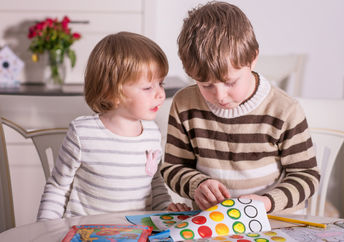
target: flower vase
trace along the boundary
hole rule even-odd
[[[48,79],[46,84],[47,88],[52,89],[61,89],[65,79],[66,75],[66,68],[64,64],[64,52],[59,49],[55,49],[57,50],[49,50],[48,53],[48,57],[50,73],[50,77]]]

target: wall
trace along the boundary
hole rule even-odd
[[[343,98],[344,88],[344,60],[343,56],[344,52],[344,29],[341,24],[344,23],[344,16],[342,12],[344,8],[344,1],[340,0],[302,0],[304,1],[292,0],[285,1],[279,0],[262,0],[258,1],[242,0],[227,1],[236,5],[242,9],[250,19],[253,26],[260,45],[260,52],[262,55],[273,54],[279,54],[302,53],[307,54],[308,58],[304,75],[304,84],[302,93],[304,97]],[[184,77],[182,66],[177,55],[177,49],[176,40],[182,25],[182,20],[186,15],[188,10],[196,6],[200,3],[205,3],[208,1],[200,0],[187,0],[189,1],[177,0],[161,1],[155,0],[156,4],[156,26],[153,38],[159,43],[166,52],[171,64],[171,68],[169,74]]]

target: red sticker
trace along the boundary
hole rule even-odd
[[[197,216],[196,218],[195,216],[192,220],[193,223],[198,224],[202,224],[206,223],[207,220],[206,217],[202,216]]]
[[[212,235],[212,230],[207,226],[200,226],[198,229],[198,231],[199,235],[203,238],[210,238]]]

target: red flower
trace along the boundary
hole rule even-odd
[[[77,40],[81,38],[81,35],[79,33],[75,32],[73,35],[73,39],[76,39]]]

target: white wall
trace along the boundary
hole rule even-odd
[[[258,1],[248,0],[233,0],[228,2],[235,4],[243,10],[250,19],[255,31],[260,47],[260,54],[281,54],[300,53],[307,54],[308,58],[304,75],[303,97],[344,98],[344,26],[344,16],[343,12],[344,8],[344,1],[340,0],[290,0],[286,1],[280,0],[262,0]],[[200,3],[205,3],[208,1],[200,0],[165,0],[161,1],[157,0],[147,0],[148,4],[156,3],[154,16],[155,20],[155,31],[146,33],[152,38],[164,49],[168,57],[170,64],[170,70],[169,75],[174,75],[185,78],[181,63],[178,57],[176,40],[182,25],[183,18],[185,18],[188,10],[196,6]]]

